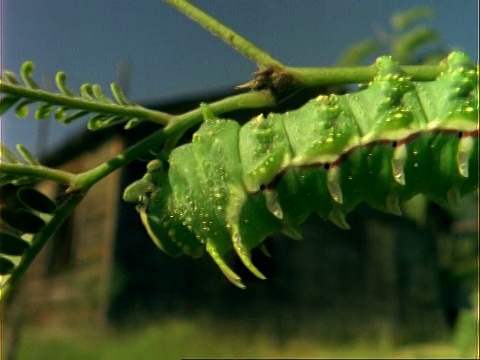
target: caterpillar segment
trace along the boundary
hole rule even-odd
[[[410,80],[391,57],[380,57],[375,63],[377,74],[367,88],[352,94],[321,96],[309,101],[299,109],[280,114],[259,115],[241,127],[235,121],[216,119],[206,107],[205,121],[194,136],[192,142],[174,149],[169,158],[169,166],[148,166],[146,175],[126,189],[124,198],[131,201],[140,199],[139,212],[149,234],[160,249],[173,256],[184,254],[199,258],[205,250],[232,284],[244,288],[241,278],[226,264],[225,255],[233,250],[248,269],[260,279],[266,278],[252,262],[250,253],[252,249],[261,246],[266,237],[276,232],[282,232],[295,239],[301,239],[300,226],[312,211],[343,229],[350,229],[345,216],[361,202],[366,202],[374,208],[401,216],[401,203],[420,193],[443,206],[455,206],[463,195],[475,191],[478,186],[478,69],[464,53],[454,52],[447,57],[447,69],[434,81],[418,83]]]

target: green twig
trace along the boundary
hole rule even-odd
[[[220,38],[243,55],[252,60],[259,66],[265,67],[276,66],[283,66],[282,63],[274,58],[266,52],[249,41],[217,20],[185,0],[165,0],[165,2],[175,8],[207,30]]]
[[[60,170],[54,169],[39,165],[29,165],[21,163],[0,163],[0,174],[10,174],[18,176],[25,176],[38,179],[51,180],[61,184],[70,185],[75,181],[76,175],[71,173]]]
[[[291,74],[298,82],[305,86],[313,88],[325,85],[336,85],[354,83],[366,83],[372,80],[377,71],[375,65],[369,66],[345,67],[313,67],[309,68],[293,67],[289,67],[284,70]],[[410,77],[412,81],[433,81],[440,73],[446,69],[446,65],[412,65],[410,66],[402,66],[401,69]]]
[[[0,81],[0,92],[15,96],[16,97],[45,102],[49,104],[75,109],[117,116],[122,116],[132,118],[143,118],[162,125],[166,125],[170,119],[170,115],[165,113],[145,108],[138,105],[134,105],[124,106],[116,104],[101,103],[96,101],[91,101],[80,98],[51,93],[40,89],[33,89],[18,85],[13,85]]]

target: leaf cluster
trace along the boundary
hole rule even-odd
[[[350,66],[360,64],[364,60],[384,54],[391,54],[400,64],[413,64],[417,63],[428,64],[435,64],[442,60],[448,52],[442,44],[437,30],[432,26],[425,22],[434,17],[434,11],[431,7],[423,6],[419,6],[408,10],[394,14],[391,19],[391,30],[377,29],[377,35],[375,39],[367,39],[351,46],[341,55],[337,63],[340,66]]]
[[[122,123],[126,123],[124,128],[129,129],[139,124],[142,120],[142,112],[143,108],[127,99],[122,90],[115,82],[111,84],[112,99],[106,96],[99,84],[85,83],[79,88],[79,95],[68,88],[65,73],[59,70],[54,81],[59,92],[55,93],[42,90],[33,79],[34,65],[31,61],[25,61],[21,67],[20,72],[21,82],[13,72],[4,71],[0,82],[2,92],[8,94],[1,98],[0,115],[13,108],[15,115],[19,118],[28,117],[30,104],[39,103],[34,113],[34,117],[39,120],[43,120],[52,116],[57,121],[64,124],[69,124],[78,119],[85,117],[89,118],[87,126],[89,130],[99,130]]]
[[[26,147],[21,144],[17,144],[16,148],[20,156],[17,155],[1,142],[0,143],[0,163],[7,163],[28,166],[36,166],[41,165],[39,161]],[[0,187],[8,184],[19,185],[29,184],[34,182],[38,180],[37,178],[32,176],[8,173],[0,173]]]
[[[3,206],[0,210],[0,218],[2,221],[3,227],[0,233],[0,277],[1,275],[0,288],[2,290],[10,276],[14,271],[22,262],[23,256],[29,252],[35,240],[35,235],[39,233],[45,226],[57,209],[57,204],[36,189],[29,187],[22,187],[16,191],[18,206]]]

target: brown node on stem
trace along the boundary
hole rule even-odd
[[[253,73],[254,77],[251,81],[236,87],[237,90],[254,90],[252,91],[269,90],[278,100],[294,92],[298,87],[297,82],[293,76],[281,66],[268,66],[270,67],[260,69]]]

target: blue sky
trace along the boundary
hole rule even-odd
[[[54,74],[60,70],[66,71],[70,87],[77,89],[83,82],[97,82],[107,90],[110,82],[117,80],[119,62],[127,60],[131,65],[131,80],[128,97],[137,102],[162,100],[194,93],[201,97],[201,92],[235,85],[248,81],[256,66],[160,0],[81,0],[1,0],[1,50],[2,68],[17,72],[24,59],[36,62],[36,81],[53,90]],[[373,37],[380,32],[391,32],[389,20],[392,13],[420,5],[431,5],[436,11],[436,17],[427,23],[435,27],[448,47],[465,51],[478,62],[478,2],[474,0],[433,0],[429,1],[399,0],[247,0],[238,1],[195,0],[194,4],[205,10],[285,63],[300,66],[325,66],[334,64],[343,50],[358,41]],[[41,141],[43,149],[52,150],[74,133],[85,130],[85,119],[68,128],[49,119],[48,138],[38,139],[39,121],[32,118],[18,119],[8,113],[1,120],[2,139],[9,147],[21,142],[35,152]]]

